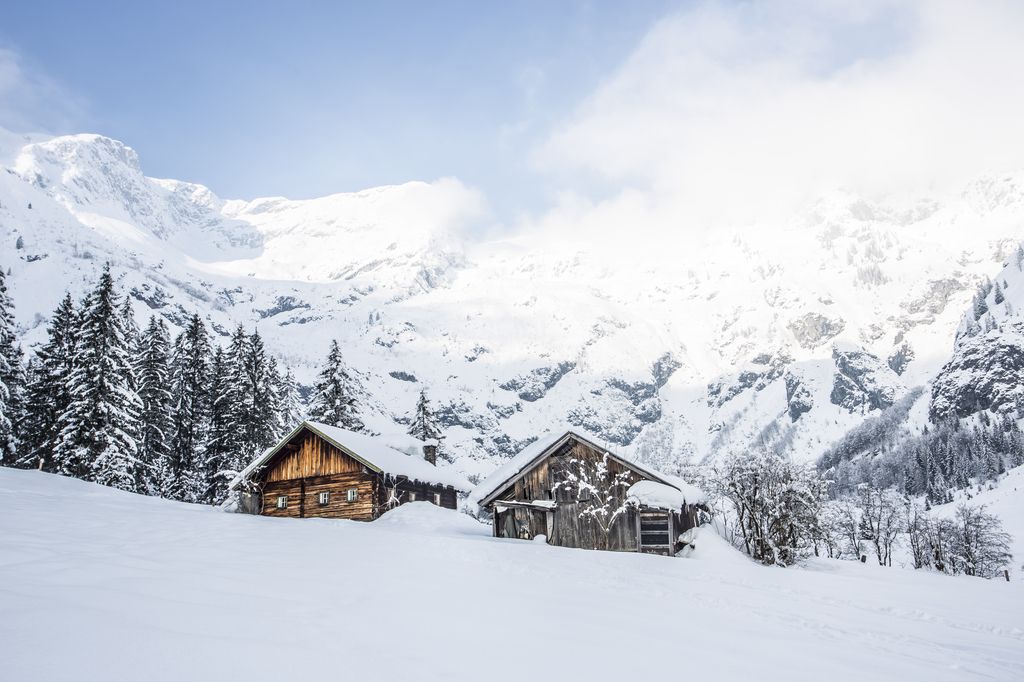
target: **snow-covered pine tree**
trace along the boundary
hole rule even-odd
[[[258,332],[254,332],[248,339],[243,357],[243,390],[239,423],[243,441],[237,468],[243,467],[251,461],[276,440],[280,430],[276,387],[281,378],[276,374],[276,364],[267,356],[265,346]]]
[[[283,391],[282,386],[283,380],[277,358],[271,355],[267,360],[267,369],[264,379],[264,392],[268,399],[268,406],[271,412],[268,416],[269,424],[270,444],[274,443],[287,433],[290,428],[289,423],[285,420],[284,405],[282,401]]]
[[[284,434],[296,427],[304,418],[306,409],[299,392],[298,385],[290,368],[287,368],[278,387],[278,392],[281,418]]]
[[[82,314],[76,349],[75,367],[70,377],[71,403],[59,418],[60,430],[55,452],[56,460],[70,473],[102,484],[135,491],[138,445],[133,435],[138,432],[138,419],[141,403],[133,388],[134,375],[123,316],[108,263],[96,288],[87,298]]]
[[[138,396],[138,377],[136,371],[137,364],[141,348],[141,331],[135,319],[134,308],[129,294],[125,294],[121,306],[120,312],[123,324],[125,343],[128,355],[128,372],[125,378],[125,382],[131,392]],[[135,430],[128,434],[137,444],[141,444],[142,436],[142,422],[140,417],[135,423]],[[146,489],[142,486],[144,474],[140,467],[136,467],[136,491],[146,494]],[[138,414],[141,414],[142,406],[141,397],[138,399]]]
[[[23,403],[24,376],[21,350],[17,343],[13,312],[13,304],[7,291],[5,271],[0,267],[0,463],[14,464],[18,455],[18,436],[21,430]]]
[[[976,321],[980,320],[988,311],[988,307],[986,299],[986,295],[984,285],[981,285],[973,300],[973,316]]]
[[[999,304],[1003,303],[1005,299],[1002,287],[997,280],[994,285],[994,303]]]
[[[247,367],[250,339],[242,325],[238,325],[233,334],[225,355],[226,367],[226,378],[230,395],[230,403],[227,407],[233,430],[231,448],[223,470],[235,470],[240,466],[244,467],[247,447],[247,439],[251,417],[249,406],[249,383]]]
[[[136,367],[137,389],[142,405],[140,416],[139,490],[147,494],[165,496],[168,491],[163,488],[169,477],[170,463],[170,446],[172,430],[172,411],[170,386],[170,337],[168,328],[163,319],[152,316],[145,330],[140,336]]]
[[[218,473],[239,467],[235,455],[240,449],[240,441],[234,419],[236,412],[235,407],[237,398],[229,374],[228,357],[223,348],[218,346],[214,353],[210,368],[209,405],[209,431],[204,456],[204,480],[207,481],[205,501],[211,505],[226,497],[228,481]]]
[[[47,471],[61,471],[60,467],[53,456],[59,430],[58,420],[70,404],[70,377],[74,368],[75,349],[78,315],[71,297],[68,293],[53,314],[48,330],[48,340],[36,351],[26,389],[26,412],[23,442],[18,465],[27,468],[40,468]]]
[[[222,384],[216,410],[216,432],[211,438],[212,446],[207,471],[211,502],[219,502],[225,498],[228,484],[233,476],[278,439],[284,427],[281,419],[279,387],[281,380],[275,360],[267,355],[262,339],[257,331],[248,336],[241,324],[233,334],[228,349],[223,358]]]
[[[314,393],[309,412],[310,419],[354,431],[360,431],[364,428],[356,399],[356,382],[344,365],[338,343],[335,339],[331,344],[329,353],[315,385]]]
[[[432,409],[425,388],[421,390],[410,426],[408,430],[409,434],[423,441],[436,441],[438,446],[438,454],[445,456],[441,450],[442,430]]]
[[[211,353],[210,341],[204,324],[198,314],[193,314],[183,332],[175,339],[171,365],[171,393],[173,412],[170,465],[168,473],[170,478],[165,485],[170,497],[185,501],[196,501],[202,498],[206,487],[203,474],[206,468],[201,459],[206,442],[209,424],[209,368]]]

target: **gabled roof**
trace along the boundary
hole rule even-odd
[[[229,485],[233,489],[269,463],[290,441],[304,430],[314,433],[360,463],[373,472],[401,476],[426,483],[450,486],[463,491],[469,491],[473,486],[466,478],[448,467],[432,465],[423,458],[424,442],[405,434],[386,434],[375,436],[350,431],[314,421],[304,421],[280,441],[247,466]]]
[[[469,502],[477,504],[482,507],[490,504],[499,493],[506,489],[509,484],[536,466],[547,457],[571,439],[584,444],[601,453],[606,453],[614,460],[651,480],[674,487],[678,487],[669,477],[653,470],[632,460],[616,454],[571,430],[547,433],[500,467],[477,486],[469,496]]]

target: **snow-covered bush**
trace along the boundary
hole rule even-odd
[[[764,449],[731,456],[712,471],[711,489],[720,496],[735,519],[737,546],[757,561],[770,565],[788,566],[811,554],[816,548],[816,540],[821,534],[819,526],[827,486],[812,467],[796,464],[786,457]]]

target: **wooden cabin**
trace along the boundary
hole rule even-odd
[[[248,466],[230,485],[239,492],[241,512],[283,517],[322,517],[372,521],[388,510],[408,502],[425,501],[453,510],[457,508],[458,494],[469,490],[472,486],[463,476],[436,463],[436,447],[408,436],[371,436],[312,421],[305,421]]]
[[[674,555],[690,543],[699,518],[700,492],[679,479],[661,474],[609,451],[573,431],[565,431],[539,440],[508,462],[477,487],[470,498],[492,514],[494,537],[532,539],[543,535],[549,544],[568,547]]]

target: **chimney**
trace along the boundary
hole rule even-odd
[[[423,447],[424,459],[429,463],[436,466],[437,450],[437,446],[434,444],[425,444]]]

